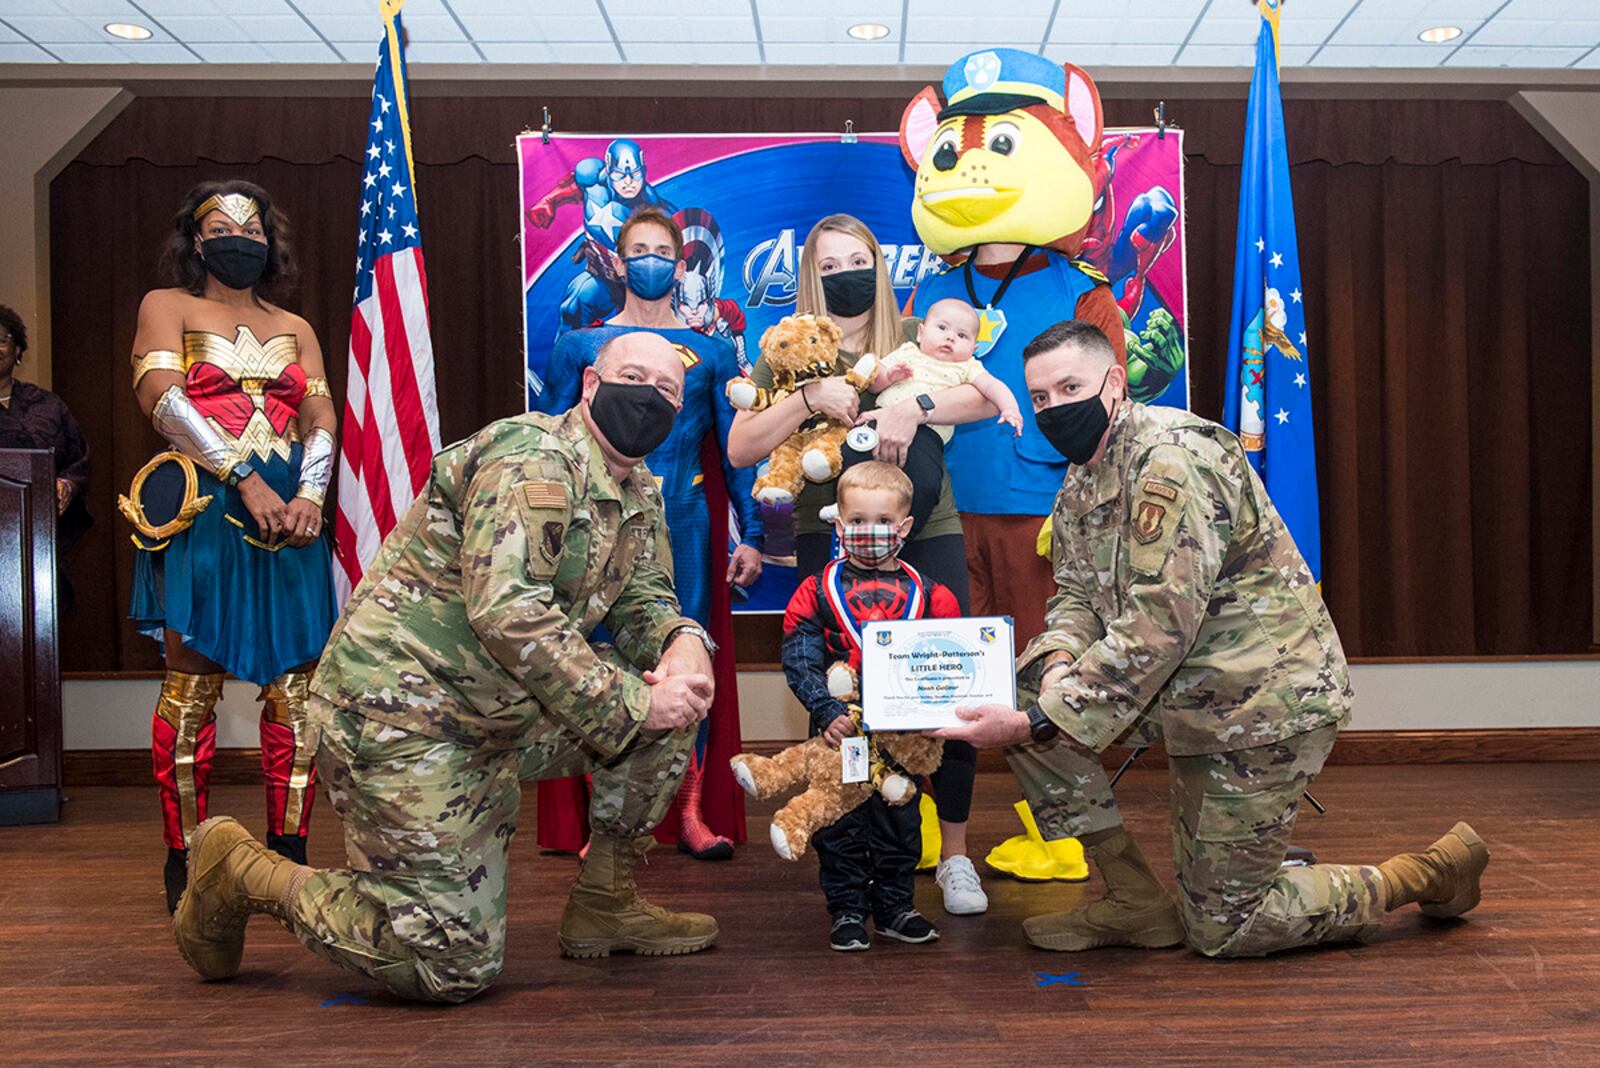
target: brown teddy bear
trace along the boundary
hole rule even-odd
[[[735,755],[730,761],[736,781],[754,798],[768,799],[801,782],[807,786],[774,814],[770,830],[771,843],[782,858],[794,861],[804,854],[815,831],[832,824],[864,802],[876,790],[891,805],[904,805],[916,797],[915,777],[932,773],[941,764],[943,744],[939,739],[916,733],[887,732],[867,735],[871,768],[868,781],[843,783],[841,753],[819,736],[790,747],[771,758],[748,754]],[[847,704],[858,730],[861,722],[856,672],[842,660],[828,670],[829,691]]]
[[[759,352],[774,376],[774,389],[760,389],[743,376],[727,383],[726,392],[732,406],[743,411],[761,411],[781,401],[808,382],[834,376],[842,330],[829,319],[807,314],[787,316],[763,332]],[[841,471],[841,447],[849,428],[819,413],[806,420],[770,453],[768,468],[755,482],[751,494],[765,505],[791,504],[807,480],[820,483],[834,479]],[[868,352],[843,377],[859,392],[867,389],[877,371],[878,359]]]

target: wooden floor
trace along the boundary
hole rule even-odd
[[[766,846],[764,812],[751,815],[752,842],[731,862],[709,866],[659,849],[640,880],[661,903],[714,912],[724,932],[715,950],[688,958],[571,962],[558,957],[554,933],[575,862],[535,851],[531,790],[511,885],[509,961],[495,989],[464,1007],[407,1006],[313,957],[271,922],[254,920],[242,975],[228,983],[201,985],[174,951],[161,898],[154,790],[77,788],[60,826],[0,830],[0,1064],[321,1064],[325,1065],[654,1064],[1150,1065],[1155,1064],[1600,1064],[1600,765],[1330,767],[1315,789],[1330,815],[1303,814],[1296,839],[1328,859],[1371,861],[1426,844],[1460,818],[1470,818],[1493,849],[1482,906],[1464,923],[1432,923],[1412,909],[1393,915],[1376,944],[1298,952],[1258,961],[1211,962],[1184,950],[1047,954],[1026,947],[1018,924],[1027,914],[1073,906],[1097,884],[1037,886],[986,878],[993,906],[984,917],[944,917],[932,879],[919,879],[918,903],[944,930],[942,942],[915,947],[879,941],[869,953],[830,952],[813,860],[785,865]],[[1169,877],[1164,775],[1141,768],[1121,788],[1130,825]],[[981,775],[972,844],[980,851],[1014,831],[1014,788],[1003,774]],[[259,792],[241,786],[218,789],[212,809],[259,819]],[[333,865],[343,853],[323,799],[311,859]],[[1041,985],[1040,973],[1074,978]]]

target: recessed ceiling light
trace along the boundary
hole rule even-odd
[[[135,24],[121,23],[112,23],[104,26],[105,31],[113,36],[126,40],[135,41],[147,40],[152,37],[152,31],[146,27]]]
[[[1460,27],[1447,25],[1434,27],[1423,31],[1418,35],[1420,40],[1427,43],[1443,43],[1451,41],[1461,36],[1463,31]]]
[[[879,40],[888,36],[890,31],[887,26],[875,23],[864,23],[850,26],[847,31],[850,37],[860,40],[869,41]]]

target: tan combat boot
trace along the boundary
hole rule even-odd
[[[217,816],[202,823],[190,838],[187,887],[174,914],[174,933],[181,955],[206,981],[229,978],[237,972],[243,952],[246,923],[251,913],[265,913],[284,922],[289,904],[313,869],[296,864],[264,848],[234,818]]]
[[[1176,904],[1152,872],[1134,840],[1120,827],[1098,842],[1093,834],[1083,839],[1087,852],[1095,861],[1108,888],[1104,897],[1071,911],[1032,917],[1024,921],[1024,932],[1029,942],[1039,948],[1058,951],[1081,951],[1105,946],[1168,947],[1183,942],[1185,931]]]
[[[652,956],[688,954],[710,947],[719,934],[718,924],[711,916],[697,913],[675,913],[648,903],[639,895],[633,876],[634,863],[654,842],[647,836],[633,841],[597,834],[593,835],[562,918],[558,939],[563,954],[577,958],[605,957],[616,951]]]
[[[1379,865],[1388,893],[1386,910],[1390,911],[1417,901],[1425,915],[1443,918],[1460,916],[1477,905],[1481,897],[1480,880],[1489,860],[1489,852],[1484,842],[1468,824],[1459,821],[1450,831],[1421,853],[1400,854]]]

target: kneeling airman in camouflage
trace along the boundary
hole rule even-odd
[[[559,944],[568,956],[593,957],[621,951],[660,956],[704,950],[719,934],[711,916],[673,913],[642,900],[633,884],[633,866],[677,792],[696,733],[714,695],[708,635],[677,608],[660,494],[641,459],[666,437],[679,405],[684,367],[669,343],[650,333],[633,333],[612,340],[586,375],[581,403],[562,416],[526,415],[499,421],[436,455],[426,489],[387,539],[341,615],[313,682],[313,720],[321,731],[320,772],[344,826],[351,870],[323,870],[297,865],[266,851],[232,819],[214,818],[198,827],[191,844],[187,889],[175,916],[175,935],[185,959],[206,979],[230,978],[239,967],[247,918],[255,911],[274,916],[316,953],[412,999],[461,1002],[485,990],[502,969],[508,858],[521,798],[519,781],[593,772],[592,841],[561,922]],[[615,646],[591,645],[587,636],[603,622]]]
[[[1342,646],[1309,570],[1234,434],[1186,412],[1126,400],[1126,377],[1104,336],[1091,325],[1069,320],[1045,331],[1024,350],[1025,375],[1040,430],[1072,464],[1053,509],[1052,548],[1057,591],[1048,607],[1047,628],[1022,654],[1018,678],[1027,712],[994,705],[963,711],[967,725],[940,733],[982,746],[1003,746],[1047,840],[1078,836],[1105,878],[1106,895],[1076,910],[1028,919],[1024,931],[1034,946],[1054,950],[1187,944],[1207,956],[1255,956],[1304,945],[1373,936],[1384,913],[1416,901],[1429,916],[1457,916],[1476,906],[1489,851],[1465,822],[1421,853],[1399,855],[1377,866],[1331,865],[1281,868],[1300,799],[1348,720],[1352,695]],[[1167,893],[1126,831],[1097,753],[1113,743],[1145,745],[1161,737],[1169,757],[1178,902]]]

